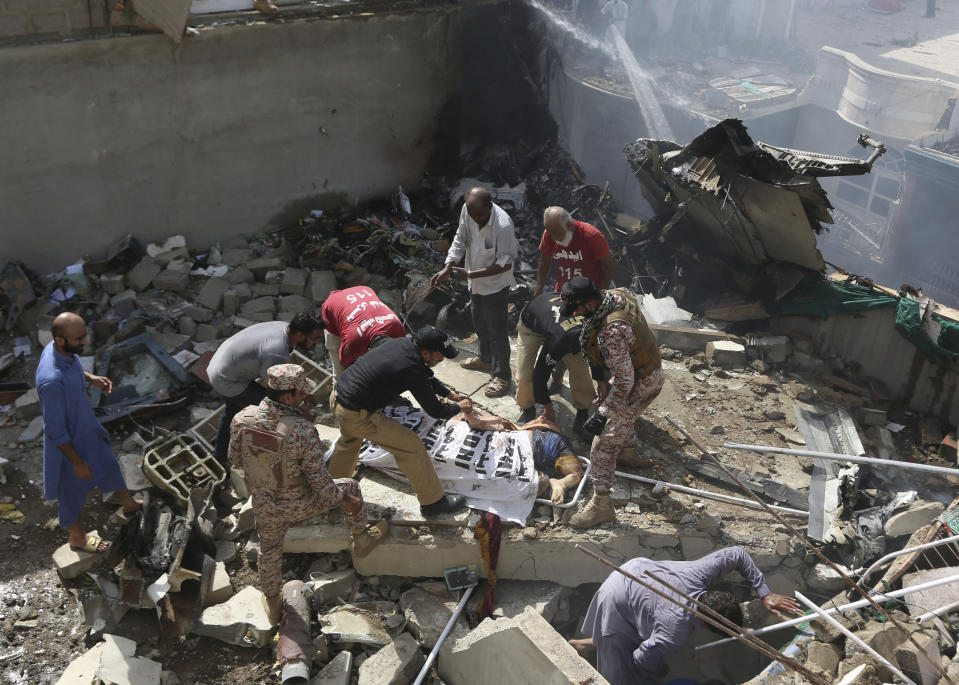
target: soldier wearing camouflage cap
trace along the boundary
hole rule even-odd
[[[260,545],[258,568],[261,584],[272,620],[278,621],[282,580],[282,549],[284,537],[291,524],[341,507],[350,526],[354,556],[364,557],[387,535],[388,525],[384,520],[370,527],[358,483],[350,478],[334,479],[328,473],[324,459],[324,447],[312,423],[300,415],[296,407],[318,388],[301,366],[294,364],[277,364],[267,370],[267,396],[257,405],[241,410],[232,420],[229,453],[230,462],[243,470],[245,482],[253,498],[253,506]]]

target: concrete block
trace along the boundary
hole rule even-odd
[[[502,580],[497,583],[495,594],[495,607],[492,614],[493,618],[505,617],[512,618],[524,613],[527,608],[531,607],[546,620],[551,622],[567,605],[570,593],[570,589],[556,583],[544,581]]]
[[[179,312],[181,316],[189,316],[199,323],[209,323],[213,318],[214,314],[212,310],[200,305],[192,304],[188,304],[181,308]]]
[[[282,270],[286,265],[285,260],[279,256],[274,255],[272,256],[260,257],[249,260],[246,264],[246,268],[256,276],[262,278],[268,271],[275,270]]]
[[[199,342],[209,342],[217,340],[220,336],[219,327],[206,323],[197,325],[195,336],[195,339]]]
[[[356,579],[356,572],[352,569],[346,569],[322,574],[316,574],[306,581],[306,586],[312,593],[310,599],[314,610],[318,610],[322,606],[336,602],[338,597],[347,597]]]
[[[178,331],[182,334],[195,338],[198,326],[196,321],[192,317],[186,316],[181,316],[178,321]]]
[[[32,442],[42,436],[43,432],[43,420],[42,416],[37,416],[30,420],[29,424],[20,434],[16,440],[20,443]]]
[[[247,324],[243,326],[244,328],[248,325],[255,323],[267,322],[274,321],[278,319],[277,315],[267,311],[262,312],[255,312],[247,315]],[[234,317],[235,320],[238,320],[242,317]],[[235,321],[233,325],[237,325]]]
[[[321,670],[311,681],[311,685],[350,685],[350,678],[352,670],[353,657],[351,652],[347,651],[342,651]]]
[[[817,641],[810,641],[806,647],[806,658],[805,665],[813,672],[821,675],[830,676],[834,676],[843,655],[842,650],[834,644],[830,644]]]
[[[789,356],[791,343],[787,336],[764,336],[756,339],[750,343],[748,352],[751,358],[758,358],[770,363],[779,364],[784,363]]]
[[[226,602],[204,609],[193,632],[197,635],[211,637],[232,644],[240,646],[264,647],[271,642],[274,627],[270,622],[266,609],[263,592],[249,585]]]
[[[290,312],[295,314],[312,309],[313,305],[309,299],[298,294],[282,296],[278,301],[278,311],[283,312]]]
[[[222,312],[227,316],[234,316],[239,311],[240,303],[240,298],[236,290],[231,288],[223,293],[222,298]]]
[[[281,294],[294,295],[301,295],[308,281],[310,273],[307,269],[289,268],[284,272],[280,288]]]
[[[735,368],[744,368],[746,365],[746,357],[745,346],[739,343],[725,340],[719,340],[706,343],[706,356],[708,364],[712,367]]]
[[[357,266],[345,273],[343,278],[346,287],[355,287],[369,282],[371,275],[365,268]]]
[[[137,642],[130,639],[104,633],[104,642],[96,645],[79,657],[73,660],[55,685],[92,685],[96,683],[109,683],[113,685],[159,685],[161,681],[162,665],[147,658],[134,656]]]
[[[100,286],[103,291],[111,296],[118,294],[123,291],[125,287],[124,282],[124,276],[115,274],[103,274],[100,278]]]
[[[889,537],[899,537],[911,534],[920,528],[933,522],[944,510],[945,506],[939,502],[928,502],[917,500],[905,511],[895,514],[888,519],[884,526],[885,535]]]
[[[254,253],[251,249],[245,248],[227,248],[222,250],[221,255],[221,263],[233,267],[237,267],[245,264],[253,258]]]
[[[52,557],[60,577],[66,580],[76,578],[93,568],[104,559],[108,552],[90,553],[72,550],[68,542],[55,549]],[[98,531],[94,529],[87,534],[98,535]]]
[[[240,308],[240,312],[242,316],[249,318],[254,314],[263,313],[268,313],[272,316],[275,312],[275,302],[273,297],[262,297],[243,303]]]
[[[264,283],[253,283],[251,287],[252,295],[255,297],[262,297],[267,296],[274,297],[279,295],[280,291],[280,283],[266,282]]]
[[[115,310],[118,317],[125,318],[137,308],[136,294],[133,289],[127,289],[113,296],[110,301],[111,304]]]
[[[15,400],[14,405],[17,417],[25,420],[40,416],[41,412],[39,397],[36,388],[32,388]]]
[[[934,665],[940,661],[940,654],[938,642],[933,636],[924,632],[916,632],[911,635],[919,645],[920,649],[908,641],[903,642],[895,651],[896,662],[904,674],[919,685],[936,685],[940,680],[940,674]]]
[[[234,283],[231,289],[235,291],[240,299],[241,304],[245,302],[253,297],[250,283]]]
[[[806,583],[811,590],[831,595],[836,593],[848,586],[847,582],[833,569],[829,566],[823,563],[818,563],[810,569],[805,578]]]
[[[440,651],[438,662],[438,672],[445,682],[475,685],[502,685],[506,683],[549,683],[553,685],[572,685],[582,683],[597,685],[608,685],[608,681],[583,659],[551,625],[531,608],[516,618],[486,619],[474,630],[464,636],[457,632],[452,643],[448,640]]]
[[[181,292],[185,290],[189,287],[189,273],[169,270],[163,270],[153,278],[152,283],[153,287],[162,290],[172,292]]]
[[[153,485],[147,478],[143,471],[143,457],[142,453],[125,452],[117,455],[126,486],[130,491],[137,492],[149,489]]]
[[[147,245],[146,250],[147,255],[153,259],[159,264],[164,266],[176,258],[188,257],[189,255],[186,245],[186,238],[182,235],[169,236],[162,244],[156,244],[152,243]]]
[[[241,284],[247,284],[252,283],[255,279],[254,274],[244,265],[231,270],[225,277],[230,284],[234,286]]]
[[[234,592],[231,581],[224,562],[222,561],[217,561],[211,586],[206,595],[204,601],[204,607],[208,607],[226,602],[233,596]]]
[[[358,671],[358,685],[406,685],[412,681],[425,661],[425,658],[418,645],[409,634],[403,633],[390,644],[384,647],[363,662]]]
[[[449,620],[456,606],[456,602],[445,602],[439,598],[419,588],[415,587],[403,593],[400,599],[400,608],[404,612],[410,632],[425,649],[429,650],[433,648]],[[468,627],[461,615],[460,620],[464,627]]]
[[[650,324],[650,328],[654,334],[658,343],[673,349],[688,352],[704,352],[707,343],[714,341],[731,341],[741,343],[745,342],[744,338],[719,331],[712,331],[666,325]]]
[[[184,258],[175,258],[166,265],[166,270],[176,272],[189,274],[192,270],[194,265],[192,261]]]
[[[255,528],[255,519],[253,507],[253,499],[251,495],[243,504],[237,513],[237,519],[236,530],[241,534],[247,533]]]
[[[313,271],[310,275],[307,287],[306,296],[310,298],[315,305],[319,305],[328,297],[330,293],[338,288],[336,277],[333,271],[327,270]]]
[[[856,633],[861,640],[892,663],[896,663],[896,650],[906,638],[905,633],[893,624],[889,623],[875,624],[871,623]],[[847,639],[845,646],[845,656],[849,658],[856,654],[867,654],[858,643]]]
[[[221,306],[224,293],[231,288],[228,281],[223,278],[216,278],[214,277],[207,280],[201,288],[196,298],[197,303],[213,311],[218,311]]]
[[[144,256],[136,266],[125,275],[125,280],[128,286],[138,292],[146,289],[163,268],[148,256]]]

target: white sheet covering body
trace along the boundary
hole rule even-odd
[[[438,476],[445,491],[466,496],[469,507],[497,514],[502,518],[524,525],[532,509],[537,494],[537,480],[529,431],[510,431],[500,432],[472,430],[465,421],[438,421],[419,409],[388,406],[384,411],[386,416],[407,426],[422,439],[432,459]],[[391,453],[365,440],[359,455],[359,462],[405,481]]]

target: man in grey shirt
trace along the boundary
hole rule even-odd
[[[613,685],[633,685],[637,683],[652,683],[665,672],[667,659],[684,645],[699,621],[692,613],[614,571],[604,582],[593,598],[584,620],[582,632],[590,637],[568,641],[584,656],[596,649],[596,669]],[[648,571],[737,624],[742,625],[742,612],[732,593],[710,590],[711,586],[725,574],[736,570],[749,582],[769,611],[782,617],[782,611],[802,615],[799,604],[792,598],[770,592],[762,574],[742,547],[726,547],[694,561],[655,561],[645,558],[635,558],[621,565],[624,570],[685,604],[685,600],[644,574]]]
[[[295,314],[289,324],[282,321],[258,323],[245,329],[225,340],[216,351],[208,366],[207,371],[213,389],[225,400],[225,409],[218,428],[215,447],[217,459],[222,463],[227,464],[231,422],[236,413],[247,406],[259,404],[266,394],[265,388],[256,382],[257,378],[265,379],[267,369],[274,365],[288,363],[290,352],[296,345],[310,350],[316,342],[322,342],[325,325],[319,310]]]

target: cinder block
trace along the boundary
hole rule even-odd
[[[199,342],[211,342],[218,339],[219,335],[219,327],[210,324],[202,323],[204,324],[197,324],[195,338]]]
[[[309,275],[309,271],[305,269],[293,268],[287,268],[284,273],[280,289],[281,294],[301,295],[307,283]]]
[[[124,290],[124,279],[123,275],[111,274],[105,274],[100,277],[100,285],[102,290],[109,295],[116,295]]]
[[[273,297],[261,297],[245,303],[241,306],[240,311],[243,316],[247,318],[254,318],[250,315],[262,313],[268,313],[272,316],[275,312],[275,303]]]
[[[280,291],[280,284],[273,282],[268,282],[264,283],[255,283],[251,285],[251,290],[254,297],[260,297],[269,296],[271,297],[279,295]]]
[[[229,289],[222,294],[222,313],[231,317],[235,315],[239,309],[240,303],[240,298],[237,292],[233,289]]]
[[[287,295],[279,298],[278,303],[278,311],[283,312],[298,313],[309,310],[314,306],[311,301],[301,295]]]
[[[222,303],[223,294],[230,288],[230,284],[224,278],[209,278],[202,287],[196,299],[197,303],[213,311],[219,310]]]
[[[319,305],[328,297],[330,293],[338,288],[336,277],[333,271],[327,270],[315,271],[311,273],[306,294],[314,304]]]
[[[152,281],[153,287],[162,290],[173,292],[181,292],[185,290],[189,287],[189,273],[170,270],[167,269],[160,272],[156,275]]]
[[[146,289],[163,268],[148,256],[144,256],[137,265],[126,274],[125,279],[128,286],[134,290],[139,291]]]
[[[720,340],[708,342],[706,346],[706,358],[710,366],[730,368],[744,368],[746,364],[746,357],[745,346],[736,342]]]

